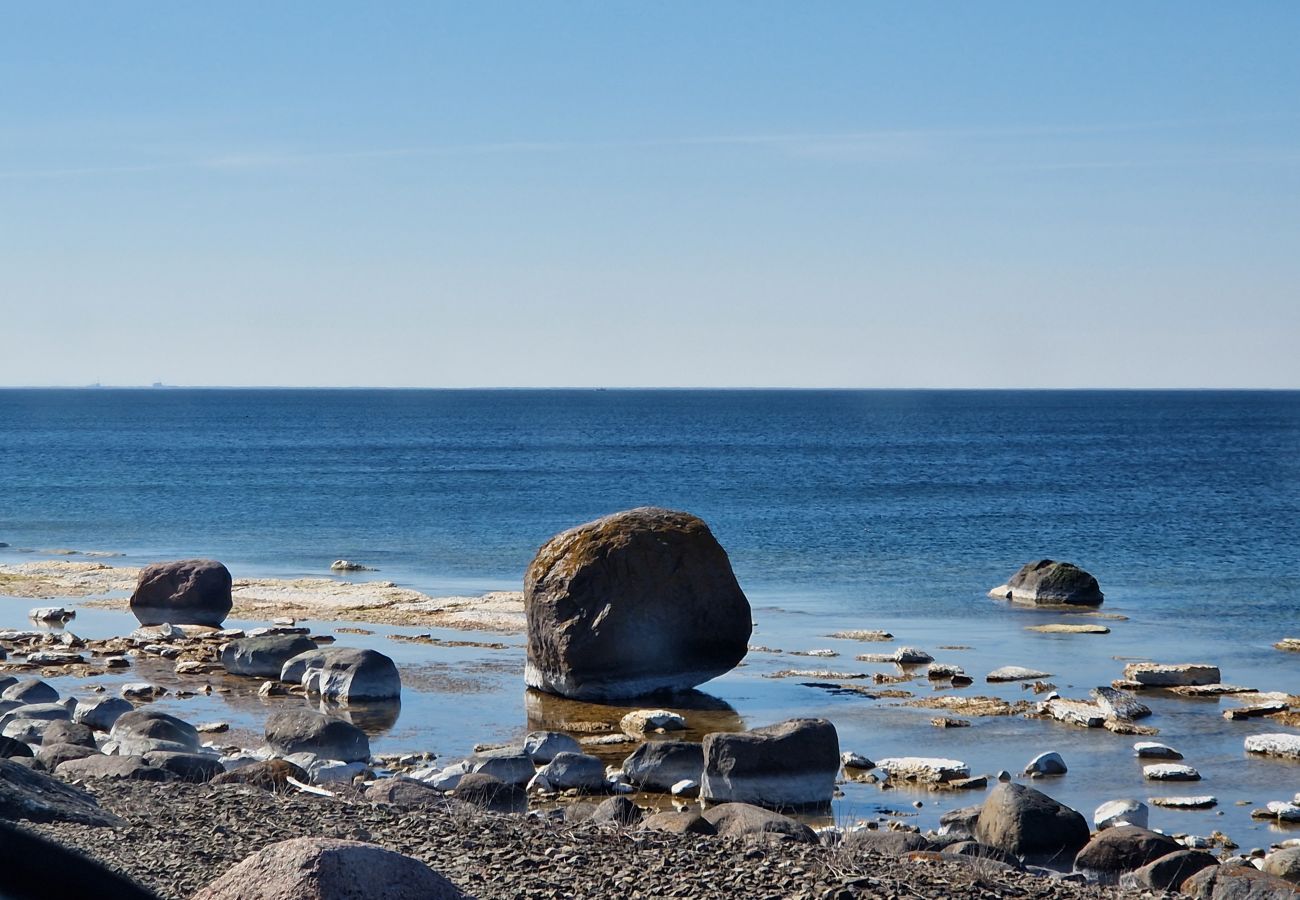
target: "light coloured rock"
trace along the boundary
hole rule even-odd
[[[876,764],[868,758],[861,754],[851,751],[844,751],[841,755],[841,764],[843,768],[848,769],[869,770],[875,768]]]
[[[79,653],[68,651],[41,651],[28,654],[26,661],[30,665],[46,667],[54,667],[78,664],[86,662],[83,655]]]
[[[691,799],[698,797],[699,789],[699,783],[690,779],[684,779],[671,785],[670,792],[673,796],[679,796]]]
[[[1125,667],[1123,674],[1125,680],[1134,682],[1145,687],[1197,686],[1215,684],[1221,682],[1221,673],[1217,666],[1205,664],[1190,664],[1131,663]]]
[[[113,697],[99,697],[83,700],[79,699],[72,714],[73,721],[87,725],[97,731],[109,731],[120,715],[133,711],[133,705],[124,699]]]
[[[143,702],[149,702],[166,694],[168,690],[161,686],[145,682],[123,683],[119,691],[121,698]]]
[[[77,616],[75,610],[71,610],[64,607],[40,607],[30,610],[29,614],[29,618],[36,621],[49,622],[64,622]]]
[[[1062,757],[1056,752],[1046,752],[1038,755],[1029,762],[1023,770],[1023,774],[1041,776],[1062,775],[1067,773],[1068,769]]]
[[[110,731],[110,737],[114,743],[116,752],[128,755],[142,755],[157,750],[184,752],[194,752],[200,749],[200,738],[193,726],[174,716],[152,709],[147,708],[128,711],[117,716]],[[105,752],[109,752],[106,744]]]
[[[922,757],[893,757],[877,760],[876,769],[885,772],[891,780],[907,781],[925,784],[941,784],[971,777],[968,765],[961,761],[953,759]]]
[[[1183,754],[1173,748],[1161,743],[1144,741],[1134,743],[1135,755],[1140,758],[1183,759]]]
[[[989,673],[986,677],[986,681],[994,683],[1020,681],[1032,681],[1052,677],[1051,673],[1019,666],[1003,666]]]
[[[1097,624],[1084,624],[1050,623],[1038,625],[1026,626],[1026,630],[1042,633],[1055,634],[1075,634],[1100,635],[1110,633],[1110,628]]]
[[[947,680],[955,678],[959,678],[965,675],[964,670],[960,666],[953,664],[948,664],[935,662],[929,665],[926,672],[928,680]]]
[[[400,675],[392,659],[378,651],[343,647],[333,647],[306,651],[285,661],[280,671],[280,681],[290,683],[299,683],[311,695],[343,703],[370,700],[390,700],[400,698],[401,690]]]
[[[1136,698],[1132,694],[1109,687],[1102,686],[1094,688],[1089,692],[1094,701],[1109,718],[1124,721],[1134,721],[1151,715],[1151,709]]]
[[[925,651],[917,648],[909,647],[901,647],[896,650],[892,656],[892,660],[896,663],[902,665],[918,665],[933,662],[933,657]]]
[[[342,572],[376,571],[375,570],[361,564],[345,559],[337,559],[331,563],[330,567],[331,571]]]
[[[1106,718],[1105,713],[1096,705],[1082,702],[1060,699],[1052,699],[1043,702],[1040,706],[1041,712],[1053,718],[1068,724],[1089,728],[1102,727]]]
[[[0,693],[0,700],[13,701],[23,704],[48,703],[59,701],[59,694],[57,690],[42,680],[33,678],[19,680],[5,687]]]
[[[1261,755],[1289,759],[1300,760],[1300,734],[1275,733],[1271,734],[1252,735],[1246,738],[1244,743],[1246,752]]]
[[[1149,824],[1149,810],[1146,804],[1132,799],[1122,799],[1105,802],[1095,810],[1093,819],[1095,827],[1100,831],[1114,826],[1129,825],[1146,828]]]
[[[575,790],[581,793],[601,793],[607,790],[604,765],[598,758],[580,753],[560,753],[549,763],[537,771],[537,777],[545,780],[551,791]]]
[[[1294,652],[1300,652],[1300,638],[1284,638],[1274,645],[1276,649]]]
[[[470,773],[491,775],[507,785],[525,785],[533,778],[536,771],[532,760],[527,754],[516,748],[508,747],[479,754],[468,760]],[[571,756],[580,756],[584,754],[561,751],[552,758],[548,765],[567,753]]]
[[[1246,686],[1226,684],[1217,684],[1178,686],[1167,689],[1172,693],[1185,697],[1198,698],[1228,695],[1255,694],[1259,693],[1257,689]]]
[[[1168,781],[1198,781],[1201,777],[1197,770],[1189,766],[1169,763],[1147,765],[1143,767],[1143,775],[1147,780]]]
[[[1149,803],[1160,807],[1174,809],[1205,809],[1215,807],[1218,802],[1214,796],[1208,795],[1199,795],[1197,796],[1174,796],[1149,798]]]
[[[1222,716],[1229,721],[1238,721],[1286,712],[1289,708],[1289,704],[1281,701],[1266,701],[1224,710]]]
[[[568,752],[581,753],[581,746],[578,741],[571,736],[562,732],[546,731],[533,731],[526,736],[523,747],[523,752],[535,763],[544,764],[550,762],[559,752]]]
[[[894,636],[889,632],[881,630],[847,630],[834,633],[828,636],[835,639],[854,640],[868,642],[884,642],[893,640]]]
[[[620,721],[620,729],[623,733],[633,736],[642,736],[648,733],[686,730],[687,724],[685,718],[680,715],[664,709],[640,709],[624,715]]]

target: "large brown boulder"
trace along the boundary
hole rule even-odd
[[[990,792],[975,823],[974,836],[977,841],[999,849],[1033,863],[1045,863],[1064,868],[1072,864],[1076,855],[1089,841],[1090,831],[1083,815],[1038,791],[1015,783],[1001,783]]]
[[[1100,832],[1081,850],[1075,860],[1075,868],[1117,877],[1121,873],[1135,870],[1166,855],[1184,849],[1173,838],[1138,826],[1115,826]]]
[[[214,560],[190,559],[178,561],[151,564],[141,570],[135,590],[130,600],[131,611],[144,626],[160,624],[220,626],[232,608],[232,577],[224,565]]]
[[[752,627],[750,606],[733,573],[728,557],[703,520],[686,513],[646,507],[617,513],[558,534],[541,547],[525,574],[525,604],[528,626],[526,684],[537,689],[578,699],[607,700],[686,690],[733,669],[745,655]]]
[[[990,596],[1015,602],[1039,605],[1067,605],[1100,606],[1104,600],[1104,596],[1095,577],[1072,563],[1044,559],[1024,564],[1006,584],[993,588],[990,592]]]
[[[364,897],[370,900],[462,900],[465,895],[449,881],[416,859],[368,843],[317,837],[301,837],[270,845],[248,857],[197,893],[193,900],[339,900]]]

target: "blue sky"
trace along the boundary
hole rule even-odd
[[[0,3],[0,384],[143,384],[478,386],[566,385],[939,387],[1300,386],[1300,4],[1274,3],[350,3]]]

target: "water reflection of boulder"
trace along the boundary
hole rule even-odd
[[[697,690],[678,693],[665,698],[644,698],[644,702],[622,701],[615,703],[597,703],[566,698],[528,688],[523,696],[529,731],[565,731],[577,735],[590,734],[594,735],[620,732],[620,720],[631,711],[648,708],[663,709],[680,714],[686,721],[686,731],[673,731],[671,737],[675,740],[700,741],[706,733],[743,731],[745,726],[740,714],[724,700]]]
[[[322,699],[318,704],[318,709],[321,713],[345,720],[363,730],[371,738],[381,736],[393,728],[397,722],[401,711],[401,700],[355,702],[348,704],[341,704]]]

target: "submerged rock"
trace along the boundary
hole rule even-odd
[[[750,606],[735,577],[726,554],[702,520],[686,513],[648,507],[617,513],[556,535],[539,550],[525,574],[525,608],[528,625],[526,682],[530,687],[578,699],[604,700],[686,690],[730,670],[744,657],[752,628]]]
[[[1095,578],[1091,575],[1073,564],[1045,559],[1026,564],[1012,576],[1007,583],[991,590],[990,596],[1015,602],[1039,605],[1070,605],[1099,606],[1103,603],[1104,597]]]
[[[130,609],[139,621],[146,626],[163,624],[220,626],[232,608],[232,578],[227,568],[216,560],[191,559],[152,564],[141,570],[135,591],[130,599]]]
[[[830,803],[840,766],[838,735],[833,724],[824,719],[794,719],[774,725],[738,733],[715,733],[704,736],[703,747],[705,762],[699,795],[707,801],[718,802],[736,801],[774,807],[820,805]]]

